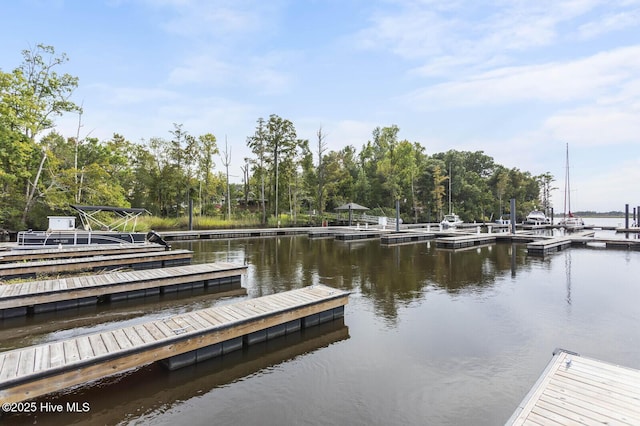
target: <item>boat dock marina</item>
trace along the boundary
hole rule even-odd
[[[54,274],[122,268],[141,269],[146,269],[190,264],[193,252],[188,250],[172,250],[170,251],[163,251],[119,254],[115,255],[95,256],[67,259],[60,259],[26,262],[17,262],[0,264],[0,279],[25,278],[35,277],[40,274]]]
[[[257,343],[336,319],[344,317],[344,307],[348,302],[349,292],[321,285],[316,285],[299,289],[171,316],[118,329],[100,332],[0,353],[0,400],[4,403],[19,402],[129,370],[161,360],[170,370],[200,362]]]
[[[165,247],[158,244],[122,244],[120,245],[99,245],[69,246],[53,247],[37,249],[32,248],[7,251],[0,251],[0,263],[20,262],[24,261],[57,259],[68,258],[81,257],[100,256],[118,254],[166,251]]]
[[[34,314],[75,308],[79,306],[92,305],[102,301],[116,301],[191,289],[195,287],[206,287],[221,291],[230,290],[235,285],[240,287],[241,275],[246,272],[247,266],[229,263],[214,263],[180,266],[156,269],[114,273],[21,283],[0,286],[0,318],[7,318],[34,313]]]
[[[587,424],[616,424],[635,425],[640,424],[640,371],[588,358],[563,350],[557,350],[543,373],[508,421],[506,425]]]

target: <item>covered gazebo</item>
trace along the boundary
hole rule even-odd
[[[352,224],[352,211],[357,210],[361,211],[368,210],[370,209],[366,207],[355,203],[348,203],[335,208],[335,210],[340,211],[348,211],[349,213],[349,226],[353,225]]]

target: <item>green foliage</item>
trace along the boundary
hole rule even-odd
[[[93,138],[68,137],[52,132],[37,140],[37,136],[55,125],[54,119],[64,113],[82,111],[70,98],[79,81],[76,77],[56,72],[68,60],[65,54],[57,55],[52,46],[38,45],[35,49],[23,51],[23,63],[11,72],[0,72],[0,227],[15,229],[42,224],[48,214],[64,213],[71,203],[144,207],[155,215],[141,222],[148,229],[186,229],[189,204],[193,202],[195,227],[207,229],[222,227],[295,224],[305,219],[301,214],[315,209],[330,212],[343,203],[355,202],[387,215],[393,215],[396,200],[400,201],[401,215],[404,221],[437,221],[449,206],[466,221],[490,220],[508,212],[509,198],[516,198],[519,219],[535,207],[548,209],[553,176],[546,174],[539,176],[497,164],[483,152],[450,151],[428,155],[422,145],[399,139],[400,129],[395,125],[374,128],[370,140],[364,141],[360,150],[350,145],[336,151],[327,151],[327,135],[320,129],[317,134],[317,146],[312,154],[307,140],[299,139],[293,122],[273,114],[266,120],[259,118],[253,135],[246,139],[254,157],[244,159],[243,187],[231,185],[232,221],[223,220],[222,204],[226,198],[226,177],[215,169],[214,156],[219,153],[214,133],[193,136],[180,124],[174,124],[168,139],[155,136],[140,143],[133,143],[116,133],[106,142]],[[272,213],[267,219],[267,207]]]

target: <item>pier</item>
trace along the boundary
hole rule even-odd
[[[67,259],[60,259],[26,262],[16,262],[0,264],[0,279],[27,278],[32,278],[38,275],[68,273],[82,271],[89,271],[106,270],[120,268],[143,269],[158,268],[188,264],[191,262],[193,252],[188,250],[173,250],[142,253],[134,253],[100,256],[95,256]]]
[[[285,228],[266,228],[244,229],[231,229],[209,230],[173,231],[165,231],[159,232],[165,241],[181,241],[215,239],[250,238],[258,238],[308,234],[310,227],[287,227]]]
[[[584,241],[585,238],[594,236],[594,231],[583,231],[559,237],[548,238],[532,242],[527,244],[527,251],[529,255],[536,256],[545,256],[572,246],[574,240]],[[591,239],[591,241],[597,241],[592,239]]]
[[[420,242],[428,240],[435,238],[435,234],[431,233],[410,233],[408,232],[404,233],[396,233],[381,235],[380,238],[380,243],[383,245],[392,245],[412,243]]]
[[[492,234],[470,234],[466,235],[454,236],[448,237],[436,238],[436,248],[453,249],[458,249],[493,243],[496,241],[496,236]]]
[[[30,314],[36,314],[97,304],[101,301],[111,302],[193,289],[203,287],[222,291],[231,289],[234,283],[240,286],[241,276],[246,272],[247,266],[220,262],[216,263],[191,265],[156,269],[114,273],[11,284],[0,286],[0,319]]]
[[[506,425],[583,424],[620,424],[635,425],[640,424],[640,371],[592,359],[564,350],[557,350],[543,373],[508,421]]]
[[[335,239],[341,241],[350,241],[359,240],[372,239],[380,237],[386,231],[376,230],[363,230],[361,231],[341,232],[335,233]]]
[[[0,353],[0,400],[4,403],[19,402],[160,361],[170,370],[200,362],[240,349],[244,346],[262,342],[342,317],[348,300],[349,292],[335,289],[322,285],[316,285],[286,292],[176,315],[170,317],[113,330],[79,336],[74,338],[8,351]]]
[[[34,248],[0,251],[0,263],[6,263],[39,260],[64,259],[80,257],[100,256],[120,254],[164,251],[167,249],[162,245],[148,243],[150,244],[137,244],[103,245],[71,246],[62,246],[59,248],[51,248],[34,249]]]

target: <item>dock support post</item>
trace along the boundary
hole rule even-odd
[[[190,197],[189,199],[189,219],[188,223],[189,231],[192,231],[193,229],[193,201]]]
[[[511,233],[514,234],[516,233],[516,202],[515,198],[511,198],[513,199],[510,199],[510,217]]]
[[[396,227],[395,231],[398,232],[399,232],[399,223],[400,217],[399,213],[400,205],[400,201],[397,197],[396,202]]]
[[[625,204],[625,229],[629,229],[629,204]]]

